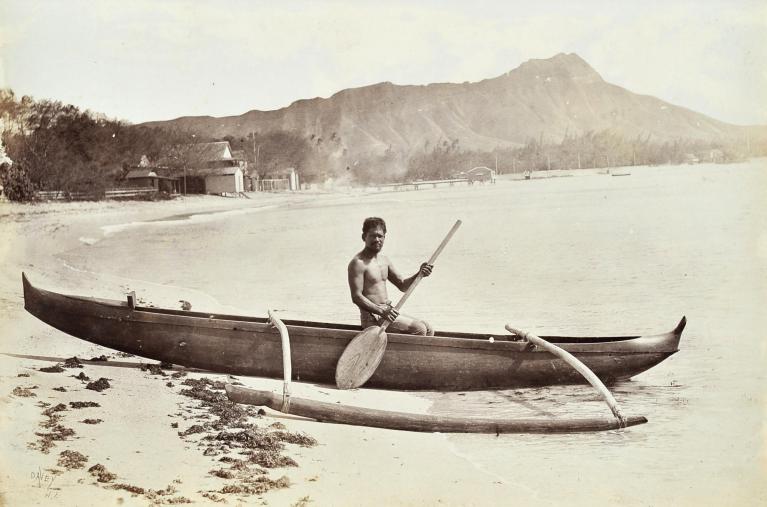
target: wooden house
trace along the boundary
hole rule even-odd
[[[241,162],[239,166],[241,167],[243,174],[243,183],[244,191],[247,192],[253,191],[257,187],[253,182],[258,180],[258,174],[251,174],[250,169],[245,150],[233,150],[232,153],[233,158]]]
[[[204,180],[205,192],[212,194],[218,194],[239,193],[245,191],[244,182],[244,177],[242,169],[238,166],[223,167],[205,170]]]
[[[171,194],[179,192],[179,182],[178,178],[158,175],[155,169],[144,167],[139,167],[130,170],[125,177],[125,185],[129,187],[146,188],[153,188],[160,192],[165,192]]]
[[[193,144],[175,148],[175,158],[183,159],[183,170],[176,169],[177,175],[186,189],[186,193],[197,193],[220,194],[239,193],[245,191],[244,179],[246,168],[245,160],[234,156],[228,141],[213,142]]]

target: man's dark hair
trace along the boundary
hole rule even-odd
[[[363,234],[367,233],[370,230],[376,227],[380,226],[385,234],[387,231],[385,222],[382,218],[376,217],[369,217],[364,220],[362,230]]]

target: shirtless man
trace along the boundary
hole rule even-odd
[[[353,257],[348,266],[348,280],[352,301],[360,308],[362,328],[380,325],[385,318],[391,321],[388,330],[401,333],[433,336],[434,332],[430,325],[425,321],[401,314],[392,306],[387,293],[387,280],[392,282],[400,291],[405,292],[417,277],[417,273],[408,278],[403,278],[385,255],[381,254],[386,234],[386,225],[383,219],[375,217],[365,219],[361,235],[366,247]],[[419,271],[425,278],[431,274],[433,266],[427,263],[423,263]]]

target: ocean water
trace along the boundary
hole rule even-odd
[[[654,333],[671,330],[684,314],[689,320],[678,353],[651,370],[611,388],[626,414],[647,416],[650,423],[624,431],[571,435],[445,435],[445,445],[501,481],[515,483],[533,503],[656,505],[765,505],[767,466],[765,420],[767,348],[767,162],[760,160],[742,164],[632,168],[630,176],[587,175],[524,181],[501,181],[492,185],[340,196],[335,199],[221,214],[174,218],[154,223],[128,224],[103,230],[103,236],[61,256],[69,266],[126,280],[141,280],[205,293],[238,313],[264,316],[268,307],[288,318],[357,323],[358,314],[347,293],[346,264],[362,246],[360,226],[365,216],[384,216],[389,227],[384,251],[401,272],[411,274],[431,254],[457,218],[464,224],[436,262],[433,276],[421,283],[403,311],[428,319],[437,330],[484,331],[503,335],[505,323],[539,334],[603,335]],[[419,394],[433,402],[432,413],[489,417],[582,417],[611,415],[594,390],[587,385],[485,392]],[[196,311],[205,308],[191,300]]]

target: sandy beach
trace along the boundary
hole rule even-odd
[[[0,385],[2,457],[0,463],[0,505],[136,505],[180,503],[252,505],[485,505],[513,500],[534,503],[535,494],[522,485],[509,484],[450,450],[443,435],[413,433],[319,423],[268,411],[261,416],[253,408],[239,420],[240,428],[223,423],[194,393],[220,397],[222,382],[238,382],[255,388],[281,391],[281,381],[190,372],[178,367],[162,370],[152,361],[131,357],[72,338],[43,324],[24,311],[20,272],[26,271],[36,285],[61,292],[116,298],[115,289],[135,290],[140,297],[150,293],[154,305],[176,307],[181,299],[191,299],[214,311],[218,302],[151,283],[100,278],[92,273],[76,272],[56,256],[78,244],[95,244],[115,226],[213,212],[248,212],[263,206],[277,207],[349,197],[344,194],[257,194],[251,200],[195,196],[164,202],[59,203],[32,205],[0,204]],[[425,413],[430,403],[408,394],[370,390],[343,392],[307,384],[293,383],[294,395],[326,401]],[[235,433],[245,428],[260,435],[268,452],[256,460],[249,444],[210,445],[224,428]]]
[[[165,202],[79,203],[24,206],[0,203],[0,491],[1,505],[143,505],[192,502],[203,505],[562,505],[762,505],[767,495],[763,479],[766,468],[764,326],[765,276],[765,162],[761,159],[742,164],[631,168],[630,178],[596,173],[414,191],[254,194],[250,200],[195,196]],[[190,302],[193,310],[261,316],[270,308],[283,318],[355,324],[358,315],[347,294],[345,263],[360,246],[359,227],[365,216],[387,218],[387,252],[403,272],[418,268],[457,217],[465,221],[430,278],[407,303],[407,313],[426,316],[438,330],[502,333],[505,322],[544,336],[619,336],[670,331],[684,314],[688,321],[678,352],[644,373],[609,387],[627,415],[645,416],[650,422],[626,430],[570,434],[426,434],[328,424],[225,403],[224,382],[282,393],[282,381],[204,373],[121,354],[60,333],[23,310],[21,272],[36,286],[63,293],[122,300],[133,290],[141,304],[180,309],[182,300]],[[588,384],[460,392],[339,391],[331,386],[292,382],[293,396],[388,410],[448,416],[545,419],[610,416],[605,404]]]
[[[380,506],[767,507],[767,100],[767,1],[519,2],[194,1],[0,0],[0,506],[78,507],[175,505],[376,507]]]

